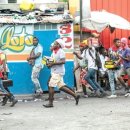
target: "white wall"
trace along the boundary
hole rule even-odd
[[[58,0],[31,0],[34,1],[34,3],[58,3]],[[17,0],[17,3],[21,3],[22,0]],[[30,1],[30,0],[29,0],[29,1]]]
[[[8,3],[8,0],[0,0],[0,3],[4,3],[4,4]]]
[[[85,19],[91,17],[90,14],[91,16],[90,11],[91,13],[90,4],[90,0],[82,0],[82,19]]]

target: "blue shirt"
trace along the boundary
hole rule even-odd
[[[130,48],[126,48],[122,53],[122,57],[127,58],[129,56],[130,58]],[[125,69],[130,68],[130,61],[124,60],[123,61],[123,65]]]
[[[110,53],[109,58],[114,61],[120,60],[119,59],[119,58],[118,54],[122,54],[122,49],[119,48],[119,49],[115,51],[114,49],[113,51],[111,47],[109,50],[109,55]]]
[[[38,43],[39,44],[35,47],[34,52],[34,54],[37,55],[37,53],[41,53],[41,54],[37,59],[36,57],[34,66],[39,67],[43,67],[42,60],[43,47]]]

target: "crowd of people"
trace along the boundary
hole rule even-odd
[[[80,56],[79,53],[75,52],[73,53],[77,56],[76,57],[80,59],[79,62],[78,67],[76,66],[74,70],[74,71],[78,68],[80,67],[81,77],[80,81],[85,80],[85,86],[83,82],[81,82],[81,86],[86,87],[90,87],[91,86],[92,91],[96,96],[101,97],[107,96],[109,98],[115,98],[117,97],[116,90],[116,86],[118,82],[119,82],[122,87],[124,87],[124,88],[126,92],[125,96],[129,96],[130,94],[130,90],[129,92],[130,86],[130,42],[128,42],[130,39],[130,38],[124,38],[118,39],[120,38],[115,38],[113,41],[113,45],[111,48],[107,49],[106,50],[103,46],[95,47],[93,46],[92,37],[89,37],[86,42],[82,42],[80,45],[81,52]],[[109,89],[108,86],[109,86],[111,91],[111,95],[108,95],[104,90],[105,87]],[[123,78],[124,74],[125,76],[126,74],[128,79],[126,83]],[[84,94],[87,98],[88,96],[86,90],[83,89]],[[104,80],[106,84],[102,84],[101,80]],[[85,60],[87,61],[85,67]],[[84,72],[84,76],[83,74]]]
[[[116,92],[116,83],[118,82],[124,87],[125,91],[126,91],[125,96],[130,96],[130,42],[128,42],[130,38],[115,38],[113,41],[113,45],[110,49],[106,49],[102,46],[96,46],[96,45],[92,39],[96,36],[92,35],[88,39],[83,41],[80,45],[80,53],[75,52],[75,50],[73,54],[78,58],[78,64],[74,69],[74,74],[77,69],[80,69],[80,82],[83,90],[84,96],[84,97],[88,97],[87,89],[85,88],[88,88],[94,96],[101,97],[99,98],[106,96],[109,98],[115,98],[117,97]],[[52,43],[50,47],[51,51],[52,52],[51,57],[53,60],[46,62],[46,66],[51,70],[50,78],[48,80],[48,85],[49,95],[48,100],[50,101],[46,104],[43,104],[44,107],[47,108],[53,107],[54,95],[54,87],[58,87],[60,91],[62,91],[74,97],[77,106],[79,101],[80,96],[72,89],[66,85],[63,79],[63,78],[65,74],[65,66],[64,66],[66,61],[65,54],[64,49],[63,51],[64,45],[63,40],[59,38],[60,39],[57,39]],[[43,48],[39,42],[38,38],[34,36],[33,41],[33,46],[34,46],[28,58],[27,59],[28,63],[32,65],[32,72],[31,77],[35,87],[35,92],[38,96],[43,94],[43,91],[39,81],[39,75],[43,67],[42,59],[44,58],[42,56],[43,52]],[[2,103],[4,106],[7,102],[9,98],[12,103],[11,106],[13,106],[18,102],[14,97],[7,87],[3,86],[3,82],[2,81],[3,79],[7,79],[7,68],[5,54],[2,52],[0,52],[0,69],[0,83],[0,95],[4,96]],[[105,86],[109,86],[111,91],[111,95],[108,95],[106,91]],[[128,79],[127,84],[123,79],[122,75],[127,75]],[[105,81],[105,84],[101,81]]]

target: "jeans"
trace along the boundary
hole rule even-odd
[[[115,76],[115,71],[113,70],[108,70],[109,81],[111,89],[111,94],[114,95],[115,93],[115,80],[114,82]]]
[[[96,92],[98,89],[102,92],[104,92],[104,91],[96,81],[95,77],[96,75],[96,70],[91,68],[89,68],[87,73],[85,77],[85,79],[91,86]]]
[[[6,94],[9,92],[4,88],[3,83],[1,78],[0,81],[0,91],[1,91]]]
[[[42,93],[43,92],[38,78],[39,78],[40,72],[42,68],[43,67],[38,67],[34,66],[32,70],[32,74],[31,77],[33,84],[34,82],[35,88],[36,93],[40,93],[41,92]]]

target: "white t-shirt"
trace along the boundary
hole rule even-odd
[[[94,59],[96,59],[96,51],[94,47],[92,47],[92,49],[89,49],[89,48],[86,51],[85,50],[83,51],[82,55],[81,55],[83,58],[86,58],[86,60],[88,60],[88,69],[91,68],[97,70],[97,65],[95,64],[95,60]],[[90,50],[91,53],[92,54],[93,58],[91,57],[91,55],[89,54],[89,50]],[[84,57],[84,56],[86,56]],[[95,58],[93,59],[93,58]]]
[[[107,70],[104,66],[105,64],[105,60],[106,62],[108,58],[105,56],[104,58],[104,56],[100,54],[100,56],[99,54],[102,65],[102,69],[101,67],[100,71],[107,71]]]
[[[65,74],[65,68],[64,64],[60,64],[62,65],[55,65],[51,67],[51,73],[55,73],[63,75]],[[61,60],[61,59],[65,59],[65,51],[64,53],[63,49],[59,49],[57,53],[52,52],[54,53],[52,53],[52,58],[55,59],[53,60],[57,62]]]

